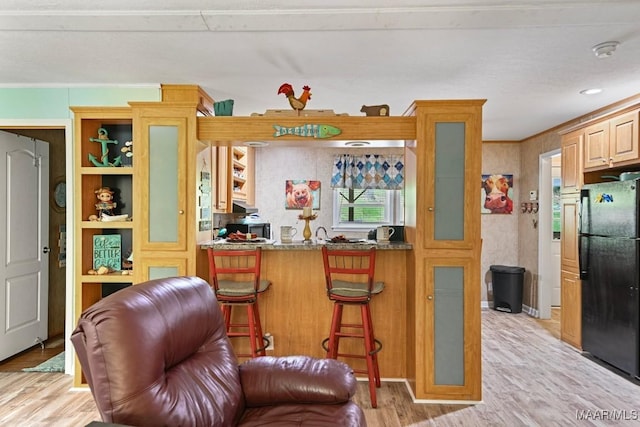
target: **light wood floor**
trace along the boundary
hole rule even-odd
[[[384,382],[378,393],[378,409],[370,408],[366,381],[359,383],[356,401],[363,407],[369,427],[424,426],[545,426],[640,426],[640,386],[586,358],[573,348],[555,338],[534,319],[525,314],[514,314],[487,310],[482,312],[483,364],[483,402],[475,405],[412,404],[404,383]],[[90,393],[70,391],[72,377],[62,374],[30,373],[0,373],[0,426],[82,426],[99,418]],[[580,410],[592,418],[585,420],[576,419]],[[614,416],[623,419],[615,421]]]
[[[54,337],[46,341],[43,349],[39,346],[35,346],[1,362],[0,363],[0,372],[19,372],[24,368],[34,367],[57,355],[64,350],[64,338],[61,334],[60,336]]]

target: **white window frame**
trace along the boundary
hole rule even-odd
[[[391,190],[385,191],[386,196],[386,200],[384,204],[385,214],[384,222],[374,223],[340,222],[340,209],[341,197],[338,189],[333,189],[333,221],[332,230],[341,232],[346,231],[367,231],[373,228],[384,225],[404,225],[404,219],[401,192],[405,190]],[[363,204],[358,204],[358,206],[363,206]]]

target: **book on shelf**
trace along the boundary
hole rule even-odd
[[[110,234],[106,235],[93,235],[93,269],[96,270],[103,266],[115,271],[121,270],[122,251],[121,248],[121,234]]]

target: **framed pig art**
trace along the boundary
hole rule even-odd
[[[286,180],[285,198],[286,202],[286,209],[301,209],[305,207],[310,207],[314,210],[320,209],[320,181],[314,180]]]

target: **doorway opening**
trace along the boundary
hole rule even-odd
[[[0,130],[47,142],[50,148],[49,201],[49,245],[49,297],[48,301],[49,323],[48,334],[50,342],[48,344],[53,352],[64,350],[64,345],[68,340],[74,323],[73,266],[73,257],[66,258],[66,253],[73,253],[73,227],[66,228],[67,224],[72,225],[73,206],[68,204],[73,197],[66,197],[63,203],[59,196],[57,204],[53,193],[53,187],[68,188],[67,194],[73,195],[73,176],[70,166],[72,162],[72,121],[67,119],[50,120],[32,119],[1,119]],[[65,354],[65,371],[68,375],[73,372],[73,352],[68,350]],[[48,353],[44,352],[42,356],[46,358]],[[40,346],[36,348],[40,353]]]
[[[539,162],[539,187],[538,252],[538,318],[543,319],[552,319],[552,315],[559,319],[559,310],[561,310],[560,291],[560,253],[562,233],[560,227],[560,206],[561,150],[557,149],[540,155]]]

